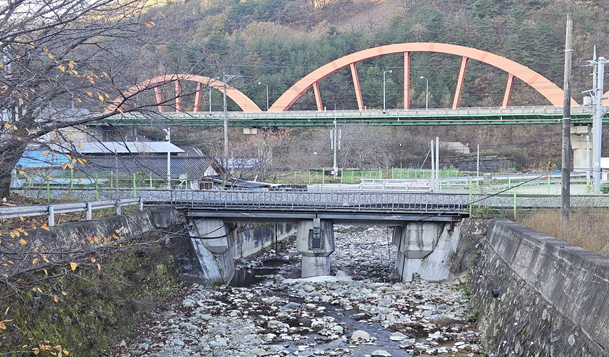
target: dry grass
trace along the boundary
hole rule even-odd
[[[609,229],[609,212],[581,211],[572,213],[568,229],[562,229],[561,220],[561,214],[559,210],[537,212],[518,219],[518,223],[534,230],[559,239],[574,245],[605,256],[609,256]]]

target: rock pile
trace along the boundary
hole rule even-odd
[[[469,313],[463,294],[448,284],[419,281],[401,283],[389,274],[391,263],[390,257],[395,256],[395,248],[388,244],[388,232],[383,228],[374,228],[354,230],[347,227],[335,227],[336,251],[333,255],[333,265],[337,270],[336,276],[304,279],[291,279],[299,269],[298,263],[283,265],[277,274],[267,277],[262,283],[246,288],[226,287],[210,288],[194,285],[184,292],[170,310],[153,314],[139,327],[140,335],[123,341],[112,348],[107,356],[226,356],[406,356],[413,355],[470,356],[483,353],[475,327],[467,322]],[[249,268],[268,260],[290,262],[297,261],[298,252],[292,247],[282,254],[266,253],[254,261],[248,262]]]

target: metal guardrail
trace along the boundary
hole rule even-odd
[[[316,211],[322,210],[326,211],[389,212],[393,213],[406,212],[441,213],[447,212],[460,214],[468,212],[469,196],[464,194],[447,194],[409,193],[394,191],[383,192],[373,191],[266,191],[226,190],[194,191],[184,190],[164,191],[156,190],[139,192],[146,203],[168,203],[182,208],[217,209]]]
[[[111,208],[115,207],[117,215],[121,215],[121,207],[124,206],[138,204],[141,212],[143,209],[143,198],[131,198],[111,201],[96,201],[88,202],[66,203],[55,203],[47,205],[10,206],[6,206],[0,207],[0,218],[5,219],[30,216],[39,216],[48,215],[48,226],[55,226],[54,214],[78,212],[87,211],[86,219],[91,220],[92,214],[92,210],[97,209]]]

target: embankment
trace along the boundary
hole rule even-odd
[[[472,309],[479,311],[479,325],[487,352],[493,356],[560,356],[569,357],[586,356],[595,357],[608,355],[609,339],[609,305],[607,301],[609,294],[609,259],[529,229],[505,219],[497,219],[491,223],[481,252],[473,269],[470,284]]]

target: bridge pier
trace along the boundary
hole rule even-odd
[[[330,255],[334,252],[335,248],[333,230],[333,221],[329,220],[321,220],[317,217],[312,220],[299,220],[297,227],[297,249],[302,254],[301,277],[305,278],[309,277],[330,275]]]
[[[586,171],[592,167],[592,151],[592,142],[593,134],[592,136],[591,126],[586,125],[582,126],[571,126],[571,146],[573,150],[573,171]],[[589,145],[590,155],[587,155],[586,148],[586,136],[589,136],[590,140]],[[590,160],[590,162],[586,163],[586,159]]]
[[[203,277],[208,284],[226,284],[230,282],[235,273],[235,269],[231,242],[232,236],[231,231],[222,219],[199,219],[193,221],[189,234],[191,237],[192,245],[199,261]]]
[[[394,227],[393,234],[393,243],[398,247],[398,251],[395,264],[395,268],[404,281],[411,281],[414,274],[418,274],[423,280],[434,281],[444,280],[449,277],[450,269],[450,257],[457,249],[460,237],[460,224],[453,225],[442,222],[413,222],[402,226]]]

